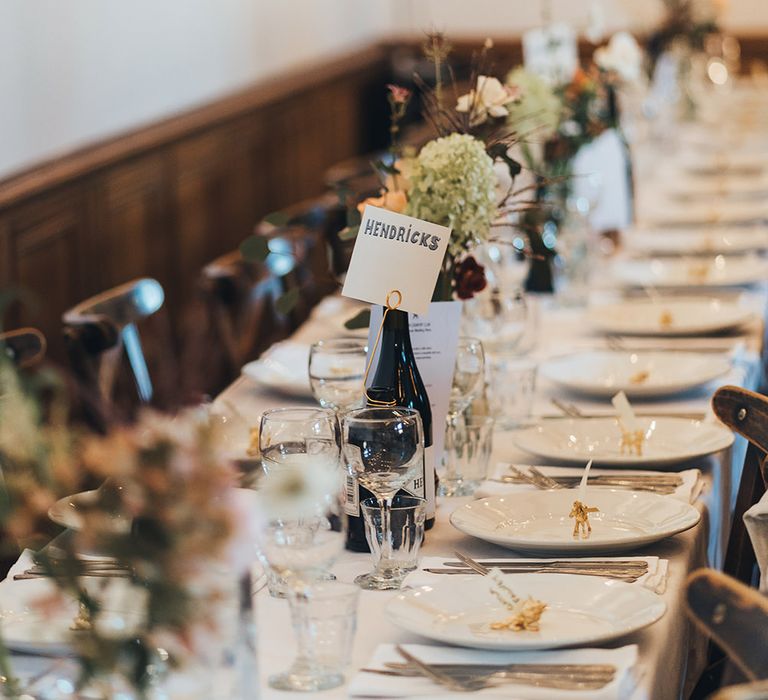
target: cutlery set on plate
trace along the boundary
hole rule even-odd
[[[584,575],[611,578],[628,582],[634,582],[648,573],[649,567],[647,561],[629,559],[625,560],[617,559],[591,560],[585,561],[569,560],[516,561],[511,559],[503,560],[483,560],[476,562],[487,569],[496,568],[505,573],[535,573]],[[428,573],[443,575],[484,575],[479,571],[470,567],[464,562],[445,561],[444,566],[439,568],[431,567],[422,570]]]
[[[629,475],[618,474],[614,475],[603,474],[590,476],[589,485],[594,486],[652,492],[666,495],[673,494],[684,482],[678,474],[660,472],[651,474]],[[543,490],[554,489],[568,489],[577,487],[581,480],[581,476],[548,476],[534,466],[529,466],[526,473],[509,464],[508,468],[509,474],[491,478],[492,481],[508,484],[529,484]]]
[[[471,692],[508,683],[563,690],[597,690],[612,682],[616,674],[616,667],[608,664],[488,664],[426,663],[398,645],[396,649],[405,662],[386,662],[383,669],[363,668],[362,672],[399,677],[427,677],[439,685],[458,692]]]

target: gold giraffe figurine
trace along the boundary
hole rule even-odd
[[[635,454],[640,457],[642,456],[645,437],[643,430],[635,430],[633,431],[627,430],[623,423],[619,420],[619,427],[621,432],[620,449],[621,454],[626,453],[630,455]]]
[[[599,512],[598,507],[588,507],[579,500],[575,500],[571,511],[569,517],[575,519],[574,529],[572,534],[574,538],[578,539],[580,530],[582,539],[587,539],[591,533],[592,529],[589,520],[589,513]]]

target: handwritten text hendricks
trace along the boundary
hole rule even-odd
[[[425,247],[432,251],[439,249],[441,237],[433,234],[415,229],[411,223],[406,227],[386,223],[369,216],[365,218],[364,224],[361,228],[362,233],[367,235],[374,236]]]

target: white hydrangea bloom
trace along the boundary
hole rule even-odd
[[[496,192],[497,179],[491,157],[486,153],[484,145],[471,135],[457,133],[431,141],[424,146],[415,161],[410,178],[411,187],[406,214],[452,228],[449,253],[455,255],[469,248],[473,243],[486,238],[497,213]]]
[[[556,131],[562,115],[562,101],[555,93],[553,86],[540,76],[519,67],[509,73],[506,80],[507,84],[516,86],[519,90],[521,95],[520,101],[509,106],[509,114],[508,123],[518,131],[524,134],[531,132],[530,140],[535,142],[548,140]]]

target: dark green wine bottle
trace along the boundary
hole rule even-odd
[[[435,472],[431,406],[424,383],[419,372],[411,343],[408,312],[390,309],[384,321],[375,368],[367,390],[369,405],[380,405],[384,403],[418,410],[421,416],[424,432],[424,471],[397,493],[401,495],[410,495],[425,498],[427,502],[427,517],[424,525],[428,529],[434,525],[435,505],[434,476]],[[369,551],[362,515],[359,508],[359,502],[374,495],[350,477],[347,484],[346,512],[348,517],[347,549],[355,551]]]

